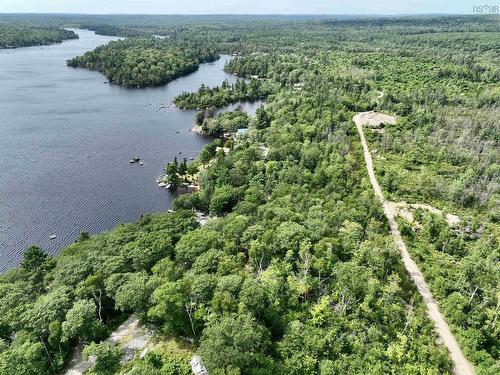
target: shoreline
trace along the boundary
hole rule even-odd
[[[82,69],[68,70],[59,55],[63,52],[70,56],[82,54],[107,42],[110,38],[95,35],[93,31],[79,30],[79,39],[58,44],[55,53],[48,47],[33,46],[14,49],[2,54],[2,71],[30,64],[26,54],[41,55],[51,64],[34,67],[35,71],[44,73],[30,77],[30,84],[36,85],[44,74],[62,71],[68,72],[71,82],[62,75],[58,75],[64,83],[62,93],[69,91],[83,92],[78,83],[91,87],[100,95],[105,92],[113,95],[104,95],[107,104],[96,104],[99,111],[106,114],[106,131],[97,113],[92,113],[85,123],[99,139],[99,144],[108,144],[114,140],[108,135],[121,133],[122,141],[129,154],[138,154],[146,160],[142,169],[129,167],[128,158],[122,160],[121,150],[110,147],[97,148],[94,142],[78,142],[72,137],[70,154],[80,162],[73,169],[63,163],[57,179],[52,173],[53,165],[46,162],[42,170],[47,170],[53,178],[42,186],[48,194],[42,194],[39,187],[26,189],[29,200],[14,199],[2,206],[2,213],[14,206],[28,213],[28,206],[35,207],[24,219],[14,214],[9,224],[0,219],[1,249],[0,275],[18,266],[26,249],[33,244],[41,247],[51,255],[55,255],[74,242],[82,230],[94,234],[110,230],[120,223],[134,222],[147,213],[163,212],[170,208],[174,195],[167,189],[160,189],[157,184],[151,184],[163,171],[164,164],[176,156],[185,156],[188,160],[197,156],[208,141],[205,136],[193,137],[188,131],[194,124],[192,111],[182,111],[172,104],[164,114],[146,103],[166,103],[170,97],[180,94],[184,90],[195,92],[204,81],[214,85],[232,77],[223,72],[223,66],[228,58],[225,54],[215,63],[201,65],[197,71],[183,77],[181,81],[171,86],[166,97],[164,88],[149,88],[144,98],[144,103],[134,97],[143,97],[143,93],[113,85],[112,89],[102,83],[104,75]],[[79,113],[70,100],[64,100],[71,95],[48,95],[52,99],[37,112],[37,118],[42,122],[51,117],[50,126],[44,129],[40,143],[49,142],[52,136],[56,137],[56,127],[68,124],[64,119],[67,115],[53,116],[43,111],[49,109],[59,110],[62,102],[64,110]],[[33,171],[28,168],[27,174],[11,174],[0,189],[1,194],[9,184],[25,185]],[[34,145],[32,149],[51,160],[57,166],[62,157],[58,146],[53,153]],[[103,160],[116,160],[120,159],[119,164],[107,171],[95,166]],[[84,175],[87,181],[107,181],[109,189],[99,189],[99,183],[80,184],[84,177],[75,177]],[[156,130],[166,132],[166,136],[150,138],[150,134]],[[81,124],[83,116],[75,114],[72,120],[73,124]],[[61,202],[53,197],[64,192],[66,199]],[[69,131],[76,135],[80,127],[74,125]],[[8,123],[24,123],[21,116]],[[14,146],[9,146],[4,152],[13,154]],[[89,194],[78,194],[78,188],[89,192]],[[147,127],[136,126],[138,122],[148,123]],[[8,125],[6,135],[15,127]],[[83,208],[74,214],[74,206]],[[58,238],[52,240],[48,237],[55,234]],[[11,81],[14,88],[17,81]],[[47,203],[42,207],[43,198]],[[91,155],[88,159],[81,155]],[[166,129],[165,122],[171,125]]]

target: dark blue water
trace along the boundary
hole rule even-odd
[[[67,68],[65,61],[116,38],[101,36],[85,30],[76,30],[81,38],[56,45],[8,50],[0,50],[0,272],[19,264],[24,250],[31,244],[38,244],[54,255],[64,246],[74,241],[82,230],[94,233],[110,229],[119,223],[137,220],[143,213],[165,211],[173,198],[169,191],[158,187],[155,182],[166,162],[178,157],[194,158],[208,140],[190,132],[194,119],[194,111],[182,111],[170,105],[172,98],[184,91],[195,91],[202,82],[210,86],[219,84],[225,79],[234,82],[237,78],[222,71],[229,56],[224,56],[215,63],[201,65],[198,71],[158,88],[140,89],[128,89],[104,83],[105,77],[99,73],[81,69]],[[144,165],[128,164],[129,159],[136,154],[144,161]],[[58,237],[53,240],[48,239],[53,234]],[[247,110],[255,111],[255,104]],[[167,109],[159,109],[163,103]]]

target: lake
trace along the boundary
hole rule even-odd
[[[181,111],[171,105],[172,98],[184,91],[195,91],[203,83],[210,86],[219,85],[224,79],[234,83],[237,78],[223,71],[223,66],[231,57],[225,56],[213,63],[202,64],[196,72],[156,88],[130,89],[104,83],[106,79],[101,73],[66,67],[66,60],[117,38],[97,35],[88,30],[75,30],[81,38],[54,45],[5,50],[0,51],[0,273],[18,265],[26,248],[35,243],[51,254],[57,254],[61,248],[74,241],[82,231],[94,233],[111,229],[118,223],[137,220],[142,214],[167,210],[174,196],[166,189],[159,188],[155,182],[165,164],[176,156],[180,159],[195,157],[209,140],[190,131],[194,121],[194,111]],[[144,165],[128,163],[135,154],[144,161]],[[246,105],[246,111],[254,113],[257,104]],[[49,240],[50,235],[56,235],[57,239]]]

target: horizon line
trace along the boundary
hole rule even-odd
[[[183,16],[411,16],[434,15],[445,15],[449,16],[454,15],[500,15],[497,13],[478,13],[466,12],[462,13],[456,12],[452,13],[440,12],[414,13],[155,13],[87,13],[65,12],[0,12],[0,15],[77,15],[100,16]]]

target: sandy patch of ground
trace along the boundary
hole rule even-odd
[[[416,222],[415,221],[413,213],[413,210],[420,209],[428,211],[434,214],[444,216],[449,226],[452,227],[457,226],[460,222],[460,218],[456,215],[449,213],[443,214],[443,211],[427,204],[416,203],[414,204],[409,204],[405,202],[387,202],[392,205],[396,213],[401,217],[411,223],[415,223],[417,227],[421,228],[421,224]]]
[[[395,124],[398,117],[379,112],[371,111],[366,112],[362,112],[355,115],[353,119],[355,123],[364,126],[372,128],[380,128],[382,124]]]
[[[191,132],[199,134],[204,134],[203,128],[199,125],[195,125],[191,130]]]
[[[388,200],[387,204],[391,206],[391,208],[395,213],[398,216],[402,218],[411,224],[420,229],[423,228],[421,224],[415,221],[413,213],[409,208],[407,205],[403,204],[405,202],[394,203],[396,202],[389,202]]]

